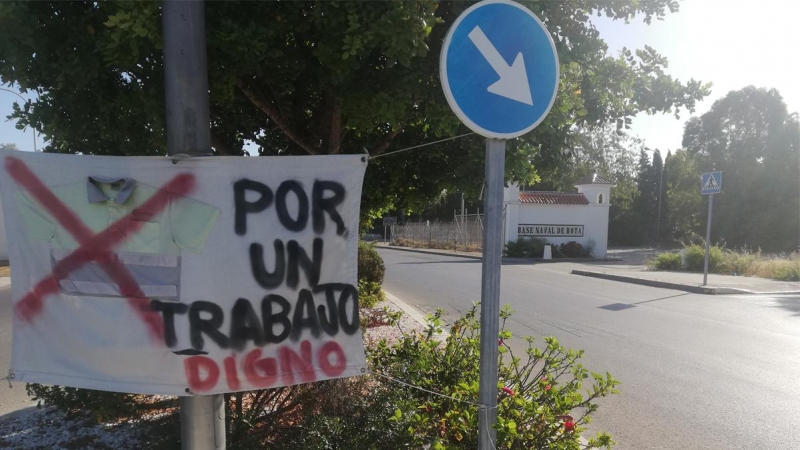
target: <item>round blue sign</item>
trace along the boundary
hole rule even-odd
[[[461,121],[476,133],[492,138],[510,139],[531,131],[543,120],[553,105],[558,88],[559,65],[554,43],[543,24],[529,9],[509,0],[486,0],[470,7],[456,19],[447,34],[440,57],[440,79],[449,104]]]

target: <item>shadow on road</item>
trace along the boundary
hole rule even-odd
[[[610,311],[620,311],[636,307],[638,305],[658,301],[679,297],[690,295],[690,293],[683,293],[652,299],[629,303],[614,303],[606,305],[600,306],[599,305],[598,309],[602,309]],[[798,305],[798,313],[800,313],[800,305]]]
[[[800,317],[800,296],[794,296],[790,297],[782,297],[776,298],[777,307],[781,308],[790,312],[794,314],[791,315]]]
[[[690,294],[691,293],[687,292],[685,293],[677,294],[658,298],[636,302],[632,303],[636,305],[646,303],[663,300],[673,298],[685,296],[690,295]]]

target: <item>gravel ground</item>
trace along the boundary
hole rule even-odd
[[[142,448],[142,423],[159,418],[155,416],[109,423],[98,423],[87,415],[68,416],[54,408],[41,408],[29,407],[0,417],[0,449],[39,450],[101,450],[138,449]],[[383,325],[369,328],[364,336],[366,346],[385,338],[390,342],[397,341],[403,332],[420,331],[424,329],[423,325],[404,313],[395,326]],[[387,301],[373,310],[372,315],[378,322],[384,315],[382,311],[386,309],[392,312],[402,312],[398,306]]]

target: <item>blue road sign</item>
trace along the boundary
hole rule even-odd
[[[722,178],[722,172],[710,172],[702,174],[701,189],[701,195],[712,194],[717,194],[721,192]]]
[[[501,139],[510,139],[529,132],[545,118],[553,104],[558,89],[559,69],[558,57],[551,37],[542,23],[530,10],[510,0],[486,0],[470,7],[459,16],[448,31],[440,57],[440,78],[449,104],[461,121],[475,132],[484,136]]]

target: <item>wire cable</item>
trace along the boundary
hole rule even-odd
[[[476,134],[473,131],[472,133],[468,133],[427,143],[398,150],[370,157],[370,159],[374,159],[403,152],[420,148],[433,145],[444,142]]]

